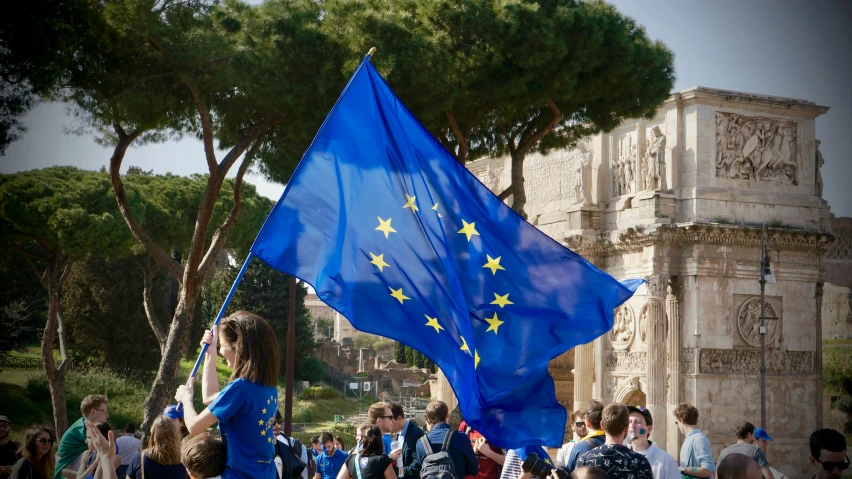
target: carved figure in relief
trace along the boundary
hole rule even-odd
[[[741,306],[737,319],[737,327],[744,342],[751,346],[760,347],[760,299],[756,297],[748,300]],[[767,319],[765,323],[767,329],[766,338],[766,345],[770,347],[777,337],[778,329],[777,323],[781,320]],[[774,307],[767,300],[765,307],[765,312],[766,318],[778,318]]]
[[[633,311],[626,305],[622,305],[614,311],[614,323],[609,335],[612,345],[617,349],[626,349],[633,337],[634,331],[634,322]]]
[[[821,173],[821,168],[824,163],[824,159],[822,154],[819,149],[821,142],[820,140],[815,140],[815,192],[817,197],[822,198],[823,194],[823,179]]]
[[[716,112],[716,167],[717,177],[758,181],[769,181],[790,184],[797,184],[798,164],[796,158],[796,126],[794,122],[744,116],[731,113]]]
[[[624,160],[618,163],[618,170],[619,188],[620,194],[628,194],[626,179],[625,164]]]
[[[664,189],[665,169],[665,149],[666,139],[658,126],[652,128],[651,137],[647,142],[645,157],[645,173],[644,188],[658,191]]]
[[[611,166],[611,172],[612,180],[611,185],[612,193],[612,197],[616,197],[621,195],[619,187],[620,183],[619,174],[617,163],[613,163]]]
[[[503,167],[501,166],[491,168],[490,164],[487,168],[485,177],[486,181],[484,182],[491,191],[499,193],[500,189],[501,178],[503,173]]]
[[[582,204],[586,204],[587,200],[585,194],[586,175],[587,167],[591,157],[591,152],[586,151],[585,147],[581,143],[579,160],[577,163],[574,190],[577,203]]]

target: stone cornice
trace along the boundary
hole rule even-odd
[[[702,104],[720,107],[744,108],[785,115],[807,118],[815,118],[827,112],[829,108],[805,100],[716,89],[698,86],[675,93],[666,101],[675,103],[679,100],[683,105]]]
[[[642,251],[645,247],[669,244],[691,244],[695,243],[708,244],[749,246],[760,247],[763,238],[761,227],[695,223],[683,223],[671,225],[659,225],[653,230],[647,231],[641,227],[633,227],[621,232],[612,232],[608,235],[615,240],[604,238],[592,241],[579,235],[575,235],[564,238],[564,242],[570,249],[584,256],[607,256]],[[788,250],[811,251],[822,257],[835,237],[828,233],[778,228],[769,228],[770,246],[777,250]]]

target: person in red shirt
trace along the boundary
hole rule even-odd
[[[466,422],[462,421],[458,430],[466,433],[469,437],[478,462],[479,471],[477,475],[470,476],[466,476],[465,479],[499,479],[501,474],[502,468],[505,458],[504,451],[500,448],[492,445],[477,431],[467,426]]]

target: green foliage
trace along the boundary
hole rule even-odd
[[[312,383],[317,383],[323,381],[325,377],[325,364],[315,356],[312,356],[307,358],[302,362],[298,376],[299,376],[301,380],[308,381]]]
[[[153,240],[166,249],[181,251],[188,249],[194,232],[198,212],[208,180],[209,175],[193,175],[187,178],[170,174],[157,175],[133,174],[125,176],[125,185],[133,212],[143,227]],[[242,183],[242,208],[239,219],[228,237],[225,247],[243,250],[247,250],[274,205],[273,201],[258,194],[254,185]],[[226,180],[216,200],[211,220],[211,224],[221,224],[233,206],[234,180]],[[205,241],[208,245],[215,232],[215,228],[209,228]],[[123,229],[127,230],[126,224]]]
[[[105,366],[116,371],[125,371],[138,375],[149,376],[157,367],[160,361],[159,343],[153,333],[145,312],[142,299],[143,281],[137,261],[147,261],[145,257],[113,260],[109,259],[88,259],[74,264],[63,288],[61,307],[69,328],[72,360],[75,365],[89,364]],[[160,321],[167,320],[171,314],[167,307],[167,300],[171,277],[161,271],[153,281],[152,297],[156,316]]]
[[[341,397],[340,393],[336,390],[332,388],[324,387],[311,387],[303,390],[301,394],[301,399],[332,399],[336,398]]]
[[[44,326],[46,319],[46,293],[24,258],[18,252],[6,247],[0,246],[0,282],[3,286],[0,290],[0,331],[4,331],[0,338],[0,352],[6,352],[21,346],[27,342],[37,341],[36,329]]]
[[[848,395],[841,397],[835,401],[832,405],[833,408],[842,412],[848,415],[852,415],[852,396]]]
[[[392,340],[379,336],[371,334],[358,332],[355,336],[354,339],[355,348],[362,349],[370,349],[376,352],[389,348]]]
[[[398,363],[405,364],[407,360],[406,357],[406,352],[407,346],[395,340],[394,345],[394,360]]]
[[[91,394],[105,394],[109,400],[110,422],[114,427],[121,428],[129,421],[140,422],[142,417],[142,407],[147,391],[147,386],[142,381],[101,368],[70,371],[66,377],[67,409],[68,416],[72,422],[81,416],[80,403],[85,396]],[[43,372],[32,372],[24,385],[0,382],[0,408],[18,424],[52,423],[50,392],[46,377]]]
[[[522,165],[526,153],[571,145],[584,136],[610,130],[627,118],[650,117],[669,94],[674,82],[673,55],[662,43],[649,40],[641,27],[602,1],[550,0],[334,0],[325,2],[328,12],[322,27],[350,47],[350,58],[357,58],[372,45],[378,48],[374,61],[393,89],[424,125],[461,161],[483,155],[511,153],[514,166]],[[514,185],[515,205],[523,206],[521,185]]]
[[[289,276],[271,268],[260,261],[254,261],[247,270],[225,314],[229,314],[241,310],[251,311],[266,319],[274,330],[281,349],[281,375],[285,374],[286,360],[287,327],[289,308]],[[311,380],[316,377],[316,370],[303,367],[305,361],[312,356],[317,346],[313,336],[313,326],[304,305],[304,300],[307,292],[303,285],[298,284],[296,294],[296,341],[294,378],[298,380]],[[232,262],[216,273],[211,281],[204,288],[202,295],[203,308],[209,318],[213,318],[224,300],[237,275],[242,264],[242,258],[235,258]]]
[[[64,70],[72,58],[64,53],[79,47],[88,29],[89,1],[60,2],[45,0],[32,0],[0,18],[0,108],[0,157],[4,154],[8,145],[27,131],[18,118],[37,104],[44,95],[61,82]]]
[[[51,255],[56,248],[69,256],[71,260],[78,260],[90,254],[120,258],[128,255],[131,248],[136,242],[128,230],[119,212],[106,174],[81,170],[71,167],[54,167],[45,169],[28,171],[9,175],[0,175],[0,241],[7,244],[30,245],[35,238],[43,250],[42,255]]]

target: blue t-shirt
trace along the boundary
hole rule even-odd
[[[146,478],[170,479],[187,479],[188,475],[184,466],[180,463],[173,465],[161,465],[146,455],[145,458],[145,474]],[[140,452],[137,452],[132,458],[125,475],[133,479],[142,479],[141,473]],[[126,479],[123,477],[120,479]]]
[[[335,449],[334,453],[330,457],[325,451],[318,456],[316,462],[316,473],[321,475],[322,479],[336,479],[337,475],[344,464],[348,455],[345,451]]]
[[[208,408],[218,421],[222,440],[227,452],[226,469],[221,475],[222,479],[275,479],[277,472],[273,460],[275,455],[273,427],[278,401],[277,388],[253,383],[242,378],[233,381],[220,391],[216,398]]]
[[[384,454],[388,455],[391,451],[391,445],[393,440],[390,434],[383,434],[382,438],[383,442],[384,450]]]

